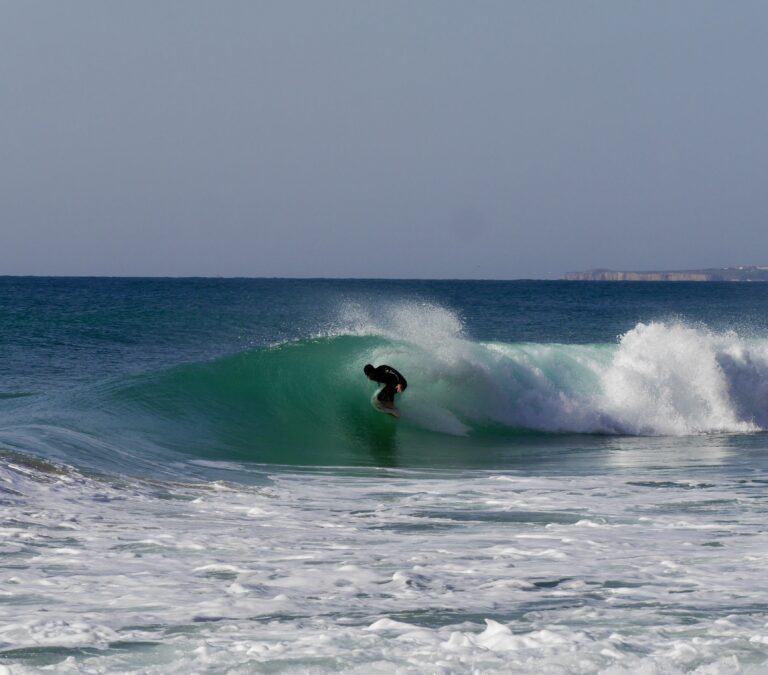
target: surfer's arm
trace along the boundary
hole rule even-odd
[[[385,385],[390,388],[400,393],[407,388],[407,382],[403,376],[397,371],[395,369],[388,366],[378,366],[369,377],[375,381]]]
[[[402,393],[407,387],[407,382],[405,378],[396,370],[390,367],[388,370],[389,380],[388,385],[393,387],[398,393]]]

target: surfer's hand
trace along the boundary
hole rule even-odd
[[[402,393],[403,389],[402,384],[398,384],[397,386],[396,384],[395,391],[398,393]]]

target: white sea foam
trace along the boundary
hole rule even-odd
[[[3,521],[0,537],[0,662],[13,673],[54,672],[186,673],[191,672],[399,672],[758,673],[768,668],[768,601],[762,592],[768,547],[764,485],[739,472],[705,470],[617,469],[599,476],[520,476],[513,473],[410,474],[381,471],[376,477],[279,473],[269,489],[222,484],[187,485],[97,480],[72,471],[35,476],[7,463],[0,468]]]
[[[768,382],[768,341],[749,343],[733,333],[716,334],[704,328],[673,324],[653,323],[639,325],[623,336],[610,366],[601,376],[603,395],[601,404],[620,430],[629,433],[684,434],[724,430],[744,432],[758,430],[768,421],[768,385],[754,386],[759,382]]]

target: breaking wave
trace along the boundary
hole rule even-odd
[[[311,339],[238,354],[212,362],[189,364],[141,378],[119,392],[122,397],[154,413],[210,432],[224,444],[253,449],[302,447],[312,451],[351,445],[370,433],[371,424],[381,429],[399,424],[402,433],[414,435],[432,433],[469,437],[520,431],[636,435],[684,435],[717,432],[752,432],[768,427],[768,340],[748,340],[734,333],[716,334],[705,327],[663,323],[638,324],[613,344],[582,345],[476,342],[464,336],[460,319],[440,306],[394,306],[377,324],[360,309],[347,311],[343,324]],[[367,363],[394,365],[408,377],[409,388],[399,401],[403,416],[399,422],[378,415],[368,404],[374,386],[362,375],[362,366]]]
[[[361,447],[385,455],[396,450],[416,453],[428,448],[473,448],[473,443],[534,434],[690,435],[712,433],[747,433],[768,428],[768,340],[712,331],[705,327],[671,322],[639,323],[612,344],[563,344],[480,342],[466,337],[460,317],[438,305],[401,303],[377,309],[375,320],[363,307],[348,306],[337,323],[312,338],[239,353],[213,361],[190,363],[111,383],[79,395],[72,405],[100,413],[97,424],[62,428],[71,446],[83,446],[82,437],[90,438],[91,451],[114,459],[127,447],[143,458],[165,450],[207,458],[228,457],[271,464],[341,465],[372,461],[359,456]],[[369,402],[375,386],[362,375],[363,364],[392,364],[408,377],[409,388],[399,400],[402,416],[399,421],[375,412]],[[111,447],[100,447],[107,438]]]

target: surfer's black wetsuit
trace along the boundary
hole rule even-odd
[[[397,370],[387,365],[380,365],[368,374],[369,379],[381,383],[385,385],[377,395],[377,399],[382,402],[393,403],[397,386],[401,385],[403,391],[407,388],[407,381]]]

